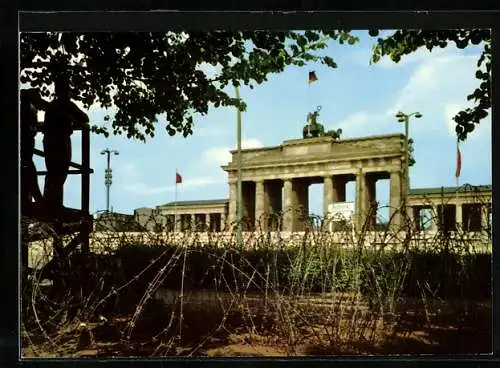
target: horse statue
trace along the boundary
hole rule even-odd
[[[309,138],[313,138],[325,136],[330,136],[335,140],[339,140],[342,133],[342,129],[341,128],[334,130],[330,130],[325,133],[324,126],[316,121],[319,115],[319,111],[321,110],[321,106],[317,106],[317,110],[307,115],[307,119],[308,123],[303,127],[303,139]]]
[[[308,114],[307,118],[308,124],[306,124],[303,128],[303,138],[312,138],[324,136],[324,126],[321,124],[317,122],[317,118],[321,109],[321,106],[318,106],[315,112],[311,113]]]
[[[342,133],[342,129],[341,128],[337,128],[339,129],[330,130],[325,133],[325,136],[329,136],[333,138],[335,140],[339,140]]]

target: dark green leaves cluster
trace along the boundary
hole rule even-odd
[[[227,86],[247,85],[251,88],[266,81],[269,74],[282,72],[289,65],[303,66],[310,62],[319,62],[333,68],[337,66],[331,57],[317,55],[317,51],[326,48],[328,41],[333,39],[341,43],[354,44],[359,40],[345,31],[329,31],[281,32],[254,31],[248,32],[199,32],[158,34],[152,33],[27,33],[21,34],[21,82],[40,88],[43,96],[50,97],[49,87],[59,73],[68,75],[72,88],[74,100],[81,101],[87,108],[96,103],[105,108],[116,107],[116,115],[104,119],[110,121],[114,134],[126,133],[127,137],[143,140],[148,136],[153,137],[159,115],[166,114],[166,131],[171,135],[181,133],[185,136],[192,134],[194,113],[206,114],[211,106],[234,106],[244,109],[245,105],[229,95]],[[203,65],[217,67],[219,72],[212,80],[199,68]],[[104,122],[93,122],[93,132],[109,135],[108,130]]]
[[[415,51],[421,47],[425,47],[430,51],[436,47],[445,48],[453,41],[457,48],[463,49],[470,45],[484,44],[484,48],[477,64],[476,78],[478,79],[478,87],[466,99],[474,101],[474,106],[459,112],[454,118],[456,125],[456,131],[458,139],[464,141],[469,133],[473,131],[475,127],[481,120],[488,116],[488,111],[491,107],[491,30],[473,29],[471,30],[441,30],[437,31],[419,30],[399,30],[385,38],[378,38],[372,54],[371,63],[377,63],[384,56],[388,56],[396,63],[400,61],[402,57]],[[370,29],[369,34],[374,37],[378,36],[378,31]]]

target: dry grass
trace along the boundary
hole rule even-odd
[[[421,244],[410,223],[406,222],[399,228],[390,227],[374,235],[365,228],[355,233],[350,226],[333,235],[313,226],[300,234],[292,234],[293,244],[287,234],[271,234],[258,231],[247,234],[247,249],[236,249],[233,236],[214,233],[204,240],[197,233],[179,234],[144,233],[127,238],[127,233],[109,233],[109,240],[102,233],[93,248],[101,251],[88,255],[75,254],[56,270],[58,284],[43,286],[41,282],[46,273],[43,267],[32,274],[31,281],[23,285],[22,334],[23,355],[27,357],[130,356],[198,355],[211,356],[290,356],[294,355],[487,352],[491,350],[491,300],[479,300],[474,295],[458,304],[439,292],[444,287],[417,275],[409,275],[419,248],[437,254],[474,255],[479,251],[472,247],[468,234],[455,233],[452,238],[439,233]],[[407,280],[417,276],[418,298],[403,294]],[[38,243],[39,248],[50,252],[50,239]],[[452,272],[474,272],[465,264]],[[165,235],[172,241],[183,245],[165,246]]]

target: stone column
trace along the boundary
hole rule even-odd
[[[336,193],[334,186],[333,180],[333,176],[325,176],[324,179],[324,183],[323,204],[323,215],[325,220],[328,214],[328,205],[337,201],[335,197]]]
[[[261,222],[262,230],[265,231],[272,231],[271,216],[274,211],[273,202],[273,184],[268,182],[264,182],[263,187],[263,201],[265,217]],[[279,192],[279,200],[281,205],[281,186]]]
[[[190,217],[190,228],[188,228],[192,231],[198,231],[198,229],[196,227],[196,216],[195,214],[191,214]]]
[[[176,212],[174,214],[174,232],[181,232],[182,230],[182,225],[181,227],[182,221],[182,219],[180,214]]]
[[[266,198],[265,194],[264,181],[260,180],[256,181],[255,198],[255,229],[260,230],[267,231],[267,219],[268,205],[266,205]]]
[[[376,206],[376,182],[375,178],[371,177],[364,175],[365,185],[365,192],[364,201],[363,205],[366,216],[371,215],[369,221],[369,228],[372,229],[375,227],[377,214],[376,210],[372,206]]]
[[[413,229],[415,226],[415,220],[414,211],[414,207],[410,206],[407,206],[407,213],[410,223]]]
[[[455,206],[456,210],[455,214],[456,220],[456,230],[460,230],[463,228],[462,203],[461,201],[458,201]]]
[[[293,184],[292,179],[284,179],[284,206],[283,227],[283,231],[295,231],[294,227],[296,220],[296,211],[297,203],[296,194],[293,189]]]
[[[227,228],[227,218],[225,212],[221,212],[220,215],[220,230],[221,232],[226,230]]]
[[[395,227],[399,227],[401,223],[401,216],[402,192],[402,181],[403,183],[401,171],[395,171],[390,173],[390,216],[392,219],[391,225]]]
[[[177,220],[180,232],[184,232],[185,228],[185,218],[184,214],[177,213]]]
[[[308,196],[308,190],[309,184],[306,179],[297,179],[293,181],[293,190],[296,196],[296,217],[294,226],[294,230],[299,231],[305,231],[308,222],[309,216],[308,209],[309,205]]]
[[[490,204],[489,203],[482,206],[481,207],[481,227],[482,231],[486,231],[488,229],[489,225],[489,207],[492,205]]]
[[[211,222],[211,215],[210,213],[206,213],[205,216],[205,232],[210,232],[211,228],[210,230]]]
[[[356,176],[355,200],[355,219],[354,219],[357,230],[361,230],[364,223],[365,216],[364,215],[365,208],[364,204],[365,200],[365,178],[363,173],[361,169],[358,169]]]
[[[229,195],[229,210],[227,222],[227,230],[231,230],[235,225],[235,224],[237,217],[237,208],[236,204],[237,200],[237,182],[233,182],[229,184],[230,188]]]
[[[414,206],[412,207],[411,208],[411,216],[413,227],[413,228],[415,231],[419,231],[421,230],[420,225],[421,221],[420,214],[420,210],[418,206]]]
[[[441,214],[440,214],[438,205],[433,205],[432,208],[433,215],[431,228],[433,231],[437,231],[439,227],[439,219]]]

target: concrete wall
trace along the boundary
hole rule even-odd
[[[140,226],[136,221],[133,215],[117,213],[102,213],[95,217],[94,222],[94,231],[136,231],[140,230]]]

